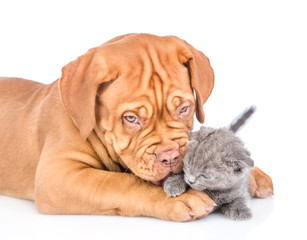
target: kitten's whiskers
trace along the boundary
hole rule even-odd
[[[210,197],[212,196],[215,197],[215,195],[211,190],[207,189],[205,190]]]

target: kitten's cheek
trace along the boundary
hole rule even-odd
[[[189,184],[192,189],[199,191],[204,191],[205,189],[203,187],[193,184]]]

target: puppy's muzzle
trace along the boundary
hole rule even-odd
[[[180,157],[180,153],[178,149],[173,149],[175,150],[164,151],[166,152],[161,152],[157,154],[156,155],[157,161],[162,163],[162,165],[166,167],[170,167],[170,168],[175,166],[179,163]]]

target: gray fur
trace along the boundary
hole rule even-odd
[[[243,112],[243,114],[234,121],[231,124],[229,128],[229,129],[235,133],[239,130],[240,127],[244,125],[244,124],[256,110],[256,108],[255,106],[251,106],[251,107],[247,109],[247,110]]]
[[[216,129],[208,127],[201,127],[199,131],[190,133],[190,140],[188,144],[188,151],[184,158],[184,173],[174,175],[168,178],[164,183],[164,190],[170,196],[177,196],[183,193],[188,186],[196,190],[207,192],[218,206],[214,209],[235,220],[242,220],[251,218],[252,215],[250,209],[245,205],[249,196],[248,186],[250,169],[255,165],[250,156],[250,152],[245,148],[243,142],[230,130],[226,128]],[[236,120],[236,124],[235,131],[240,128],[251,114],[247,115],[247,110],[240,118]]]

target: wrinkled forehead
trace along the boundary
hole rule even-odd
[[[100,58],[96,55],[97,64],[100,65],[106,64],[112,66],[108,69],[116,69],[116,79],[110,82],[102,84],[100,91],[105,106],[115,110],[120,109],[121,104],[148,103],[152,106],[156,106],[161,109],[167,104],[179,104],[183,99],[195,102],[191,86],[189,72],[188,68],[184,65],[183,48],[182,41],[174,37],[159,37],[148,35],[133,35],[111,44],[107,49],[111,53],[104,53],[105,47],[101,52],[111,57],[107,60]]]
[[[160,70],[155,70],[151,65],[147,68],[143,66],[134,66],[130,71],[123,74],[113,81],[102,85],[100,93],[104,102],[108,108],[120,108],[120,104],[126,108],[131,104],[131,108],[138,108],[134,105],[138,103],[141,105],[147,103],[152,106],[154,105],[162,109],[166,104],[179,105],[181,102],[186,101],[195,102],[192,89],[190,83],[190,79],[188,69],[183,65],[179,63],[175,64],[160,66]]]

